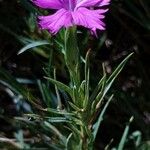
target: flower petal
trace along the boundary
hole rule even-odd
[[[40,16],[39,19],[40,19],[39,24],[42,29],[46,29],[53,34],[55,34],[63,27],[67,27],[72,26],[72,16],[70,12],[64,9],[59,9],[61,10],[58,10],[55,14],[47,16]]]
[[[78,4],[77,2],[76,8],[83,7],[98,7],[108,5],[110,2],[110,0],[78,0]]]
[[[73,21],[75,25],[78,25],[83,26],[90,29],[95,33],[96,33],[96,29],[103,30],[105,29],[105,25],[102,20],[105,16],[102,14],[104,13],[108,10],[106,9],[104,9],[90,10],[86,8],[82,7],[80,8],[79,8],[74,12],[72,12]]]
[[[42,8],[56,9],[61,9],[63,7],[62,4],[61,0],[33,0],[33,3],[38,6]]]

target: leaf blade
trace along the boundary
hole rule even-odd
[[[35,41],[26,45],[21,49],[19,50],[18,55],[19,55],[30,49],[40,46],[51,44],[47,41]]]

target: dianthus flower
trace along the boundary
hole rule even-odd
[[[42,29],[46,29],[53,34],[55,34],[63,27],[67,28],[76,25],[83,26],[89,29],[94,33],[96,34],[96,29],[103,30],[105,29],[105,25],[103,21],[104,16],[105,18],[104,13],[109,9],[105,9],[101,7],[108,5],[110,2],[110,0],[33,0],[33,3],[38,6],[45,9],[52,9],[56,11],[54,14],[46,16],[39,16],[39,24]]]

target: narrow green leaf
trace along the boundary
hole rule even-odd
[[[102,89],[100,91],[99,93],[98,93],[95,99],[95,101],[93,101],[92,106],[92,110],[95,111],[100,107],[102,101],[105,96],[105,93],[104,93],[106,85],[106,71],[103,63],[103,77],[101,81],[99,82],[101,82],[101,86],[97,87]]]
[[[103,121],[103,117],[106,110],[113,97],[113,94],[108,100],[107,102],[102,110],[102,111],[99,116],[97,122],[94,124],[93,129],[93,135],[94,141],[98,132],[98,130],[102,121]]]
[[[139,146],[141,143],[142,139],[142,135],[141,131],[137,131],[133,132],[129,138],[134,140],[135,146],[138,147],[139,147]]]
[[[81,137],[81,133],[79,129],[78,131],[78,128],[72,124],[70,124],[68,128],[69,129],[75,134]]]
[[[42,100],[43,99],[46,104],[47,102],[46,97],[44,91],[43,85],[39,79],[37,82],[42,96]]]
[[[5,70],[6,69],[0,68],[0,75],[1,79],[0,77],[0,82],[4,85],[8,87],[16,93],[21,95],[25,98],[31,98],[28,100],[34,99],[32,95],[28,93],[30,92],[19,83],[17,81],[14,77],[9,74],[10,73]]]
[[[122,70],[125,65],[129,59],[134,53],[132,53],[128,55],[118,66],[108,79],[107,82],[108,83],[109,83],[117,77],[118,75]]]
[[[25,117],[31,117],[35,119],[43,118],[39,115],[37,114],[29,113],[31,114],[24,114]]]
[[[55,109],[49,108],[44,109],[45,111],[50,112],[56,114],[65,115],[69,115],[73,116],[75,114],[71,113],[65,112],[65,110],[61,110],[61,111]]]
[[[74,104],[70,102],[68,102],[71,107],[76,111],[81,112],[83,110],[81,109]]]
[[[90,101],[93,101],[98,94],[99,91],[103,84],[104,82],[105,84],[106,76],[105,74],[101,79],[96,87],[90,97]]]
[[[55,85],[57,85],[57,87],[65,91],[66,92],[73,98],[73,93],[71,88],[64,84],[54,79],[46,77],[43,77]]]
[[[17,81],[14,77],[10,75],[10,73],[5,70],[6,69],[0,68],[0,83],[1,83],[5,86],[9,88],[14,92],[17,94],[21,95],[22,96],[35,106],[37,108],[41,110],[43,110],[43,109],[37,102],[37,98],[32,95],[29,91],[28,89],[23,86],[18,82]]]
[[[67,123],[71,123],[71,120],[66,119],[68,118],[62,117],[44,117],[49,120],[48,121],[48,122],[53,123],[62,123],[66,122]]]
[[[55,83],[55,88],[57,99],[57,107],[58,109],[62,109],[62,106],[61,99],[57,85]],[[57,81],[56,78],[56,69],[54,69],[54,80]]]
[[[129,126],[130,124],[133,120],[133,118],[134,120],[133,115],[130,119],[128,124],[127,124],[123,134],[120,142],[117,150],[123,150],[124,148],[124,147],[127,137],[129,130]]]
[[[111,139],[110,141],[106,146],[104,150],[109,150],[111,145],[114,140],[115,139]]]
[[[90,72],[89,61],[89,57],[90,51],[88,51],[86,55],[85,62],[85,98],[83,102],[83,107],[86,108],[89,100],[89,84]]]
[[[20,50],[19,49],[18,55],[32,48],[34,48],[40,46],[51,44],[47,41],[36,41],[28,44]]]
[[[104,88],[104,91],[100,92],[97,97],[96,99],[100,99],[98,105],[100,106],[101,103],[103,99],[111,87],[113,83],[117,77],[124,67],[128,60],[128,59],[134,54],[132,53],[128,55],[118,66],[108,79],[107,78],[106,84]]]
[[[64,150],[69,150],[69,142],[73,134],[74,133],[70,133],[66,141],[66,149]]]
[[[43,116],[45,117],[35,114],[25,114],[24,116],[30,117],[36,119],[36,120],[39,119],[39,120],[43,119],[41,120],[46,119],[48,122],[53,123],[57,123],[66,122],[70,122],[72,121],[68,119],[70,118],[62,117],[53,117]]]
[[[66,143],[66,139],[63,135],[56,127],[49,123],[50,122],[45,121],[44,124],[46,126],[51,129],[52,132],[59,137],[60,140],[64,143]]]
[[[85,85],[86,83],[84,79],[79,87],[78,93],[80,93],[79,97],[81,98],[79,99],[84,99],[85,97]]]

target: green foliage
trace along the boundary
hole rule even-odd
[[[42,14],[41,11],[32,6],[30,2],[26,0],[22,0],[18,2],[26,11],[25,13],[27,17],[21,16],[17,21],[13,19],[7,22],[7,18],[2,18],[3,12],[0,16],[1,21],[0,25],[0,29],[7,38],[14,37],[12,42],[19,45],[15,52],[23,55],[16,56],[24,58],[28,49],[35,57],[39,57],[44,69],[39,71],[45,77],[40,79],[34,76],[35,80],[26,79],[34,84],[30,87],[27,82],[22,83],[18,79],[15,74],[11,75],[12,70],[7,67],[8,71],[0,67],[0,90],[10,93],[13,101],[19,100],[21,105],[19,115],[20,116],[10,118],[5,112],[3,106],[0,106],[0,118],[5,119],[9,123],[13,122],[16,131],[12,140],[5,137],[0,139],[0,148],[28,149],[36,148],[47,149],[56,149],[60,150],[65,149],[92,149],[94,144],[99,145],[104,141],[94,142],[99,135],[97,130],[103,130],[103,123],[105,126],[105,121],[109,119],[108,125],[113,139],[110,140],[105,149],[110,149],[114,143],[118,146],[116,149],[130,149],[148,150],[150,146],[149,141],[149,126],[147,129],[144,122],[145,116],[142,116],[140,112],[148,111],[149,104],[148,100],[150,96],[148,91],[149,83],[148,73],[144,69],[145,66],[140,62],[138,53],[149,51],[149,42],[146,43],[145,37],[149,37],[149,29],[150,25],[149,20],[149,2],[145,0],[132,1],[128,0],[122,1],[113,1],[110,8],[111,14],[114,18],[107,24],[113,26],[112,23],[117,20],[117,33],[112,34],[113,38],[109,34],[113,28],[101,34],[101,38],[95,39],[89,37],[89,33],[85,31],[79,31],[75,36],[76,28],[73,28],[66,31],[62,30],[56,37],[52,37],[45,31],[40,31],[37,27],[35,14]],[[130,39],[134,40],[134,47],[141,47],[133,58],[139,60],[132,60],[136,65],[135,74],[140,74],[140,78],[142,78],[143,88],[137,90],[136,96],[132,97],[129,92],[121,91],[122,85],[115,83],[115,87],[112,88],[114,81],[122,70],[130,57],[132,53],[126,57],[114,71],[109,74],[107,73],[108,65],[103,62],[103,71],[101,77],[97,84],[97,79],[100,75],[91,71],[96,71],[97,65],[101,63],[98,58],[93,57],[94,53],[98,56],[103,50],[99,51],[106,43],[107,48],[104,48],[106,53],[111,51],[112,55],[108,63],[118,61],[118,55],[121,59],[124,52],[120,52],[121,54],[117,55],[117,49],[124,49],[119,45],[122,41],[126,46],[129,42],[125,40],[125,34]],[[120,128],[124,128],[123,124],[130,116],[134,116],[133,128],[130,128],[128,123],[121,138],[119,145],[117,143],[115,135],[119,137],[117,133]],[[112,39],[114,49],[108,49],[112,46],[107,44],[108,38]],[[23,106],[25,107],[26,103],[31,107],[30,111],[21,110]],[[112,112],[106,111],[109,107],[110,101],[114,108]],[[111,118],[115,112],[122,122],[117,122],[117,118]],[[138,103],[141,107],[137,107],[137,103],[134,105],[130,104],[134,101],[142,102]],[[78,38],[79,48],[77,47],[76,35],[80,35]],[[112,126],[117,126],[117,130],[111,130]],[[133,132],[134,126],[140,130]],[[107,132],[103,131],[104,136],[108,137]],[[127,53],[128,47],[125,47],[125,54]],[[25,138],[26,129],[29,134]],[[3,56],[0,62],[3,66]],[[12,19],[13,14],[8,11]],[[96,83],[95,90],[92,86]],[[122,27],[118,29],[118,23]],[[8,48],[6,51],[7,55],[9,54]],[[93,62],[97,64],[93,68]],[[0,46],[3,48],[3,41]],[[110,96],[113,92],[114,97]],[[10,39],[5,41],[9,43]],[[0,137],[3,135],[0,131]],[[138,29],[142,27],[142,31]],[[18,103],[15,103],[17,108]],[[24,114],[20,112],[25,111]],[[131,46],[129,49],[133,49]],[[62,77],[64,82],[60,78]],[[116,105],[116,99],[118,100]],[[122,118],[122,112],[124,115]],[[81,50],[79,55],[79,50]]]
[[[39,46],[46,45],[50,43],[46,41],[35,41],[37,42],[33,42],[27,45],[18,52],[18,54],[20,54],[24,52],[29,49]]]
[[[85,69],[85,84],[81,83],[82,91],[80,88],[78,95],[75,93],[77,89],[71,86],[70,87],[60,82],[55,79],[49,78],[45,78],[53,84],[57,86],[56,90],[56,94],[59,90],[63,90],[66,94],[70,96],[67,103],[72,107],[61,108],[63,107],[52,108],[49,104],[50,99],[47,95],[47,90],[43,86],[44,84],[39,81],[39,85],[42,96],[47,105],[47,108],[43,108],[35,103],[35,98],[27,91],[10,75],[5,70],[1,69],[0,75],[4,77],[2,82],[6,86],[13,90],[22,96],[34,105],[39,110],[43,111],[43,115],[39,113],[28,114],[20,118],[15,118],[19,121],[22,121],[28,124],[29,128],[34,128],[37,121],[41,122],[40,128],[43,128],[44,131],[46,127],[52,132],[50,133],[56,135],[56,139],[52,139],[54,140],[51,144],[51,146],[54,141],[54,147],[64,147],[66,149],[73,149],[72,145],[76,144],[77,148],[83,149],[89,147],[89,149],[92,149],[94,140],[95,140],[99,127],[107,107],[111,100],[112,96],[108,99],[105,105],[100,114],[99,113],[100,111],[101,103],[110,87],[112,83],[122,69],[125,64],[131,55],[125,58],[108,79],[103,77],[101,81],[100,79],[99,85],[103,79],[105,84],[100,87],[100,85],[94,90],[93,94],[94,99],[91,99],[89,95],[89,72],[87,68],[89,68],[88,61],[88,54],[86,58]],[[60,122],[68,130],[67,132],[62,130],[59,126]],[[59,96],[59,102],[57,97],[57,105],[61,100]],[[32,118],[33,122],[25,118]],[[57,146],[55,144],[57,137],[58,139]],[[95,105],[88,105],[92,102]],[[100,116],[96,119],[98,114]],[[83,141],[79,138],[82,137]],[[42,131],[37,131],[42,133],[43,135]],[[105,75],[107,73],[104,73],[104,77]],[[82,97],[79,96],[82,95]]]
[[[127,125],[125,129],[122,137],[117,149],[119,150],[123,150],[124,148],[124,147],[126,140],[129,130],[129,125]],[[130,124],[133,120],[133,117],[131,117],[129,122]]]

